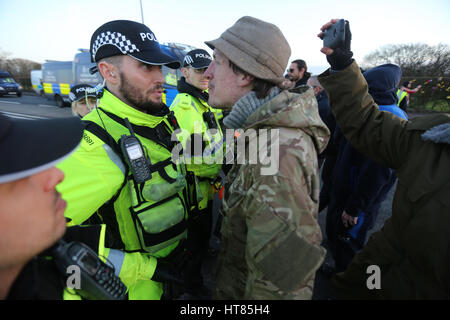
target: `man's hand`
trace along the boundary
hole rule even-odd
[[[342,216],[341,218],[343,223],[346,228],[350,228],[357,224],[358,218],[359,217],[353,217],[349,215],[344,211],[343,210]]]
[[[339,47],[333,49],[326,47],[321,48],[321,52],[325,54],[330,65],[333,70],[340,70],[344,69],[348,66],[353,62],[352,58],[353,54],[350,49],[351,39],[351,34],[349,25],[349,21],[345,21],[345,39],[344,44]],[[324,31],[329,28],[334,24],[340,20],[338,19],[333,19],[321,27],[322,32],[318,34],[319,39],[323,39]]]

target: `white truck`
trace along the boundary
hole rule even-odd
[[[89,69],[96,64],[91,63],[89,50],[85,49],[79,49],[80,52],[76,54],[73,61],[50,61],[48,60],[42,64],[42,83],[44,95],[49,98],[53,98],[59,107],[63,107],[69,104],[69,96],[70,88],[79,84],[88,84],[94,86],[102,82],[100,73],[90,74]]]

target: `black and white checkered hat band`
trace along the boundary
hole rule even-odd
[[[95,62],[95,56],[99,48],[105,45],[113,45],[117,47],[123,54],[127,54],[141,51],[134,44],[119,32],[114,32],[106,31],[108,32],[103,32],[99,35],[97,37],[94,43],[92,50],[92,57]]]
[[[186,55],[184,59],[184,63],[187,65],[189,65],[193,63],[194,61],[191,56],[187,55]]]

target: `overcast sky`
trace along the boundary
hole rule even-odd
[[[366,1],[324,0],[206,0],[142,0],[144,22],[154,33],[160,42],[175,42],[186,43],[210,51],[202,41],[216,39],[220,34],[242,16],[249,15],[276,24],[287,38],[292,50],[291,61],[298,58],[304,59],[315,74],[321,66],[326,67],[326,60],[320,52],[321,40],[316,37],[321,26],[332,18],[344,18],[350,21],[353,38],[351,47],[358,62],[367,54],[386,44],[411,43],[421,42],[433,45],[440,43],[450,43],[450,1],[446,0],[389,0]],[[10,58],[24,58],[43,63],[46,59],[59,60],[72,60],[78,48],[88,48],[92,33],[105,22],[118,19],[126,19],[141,22],[140,0],[119,1],[115,0],[0,0],[0,51],[11,53]]]

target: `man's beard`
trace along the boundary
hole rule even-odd
[[[146,100],[145,97],[149,95],[152,92],[156,90],[163,89],[162,84],[158,84],[150,88],[141,95],[141,91],[130,85],[128,80],[125,75],[121,72],[121,86],[120,84],[119,92],[122,96],[129,104],[131,106],[143,112],[150,114],[157,114],[162,108],[167,106],[161,102],[154,102],[150,100]]]
[[[291,81],[296,82],[300,80],[300,76],[298,75],[296,76],[288,76],[288,79]]]

